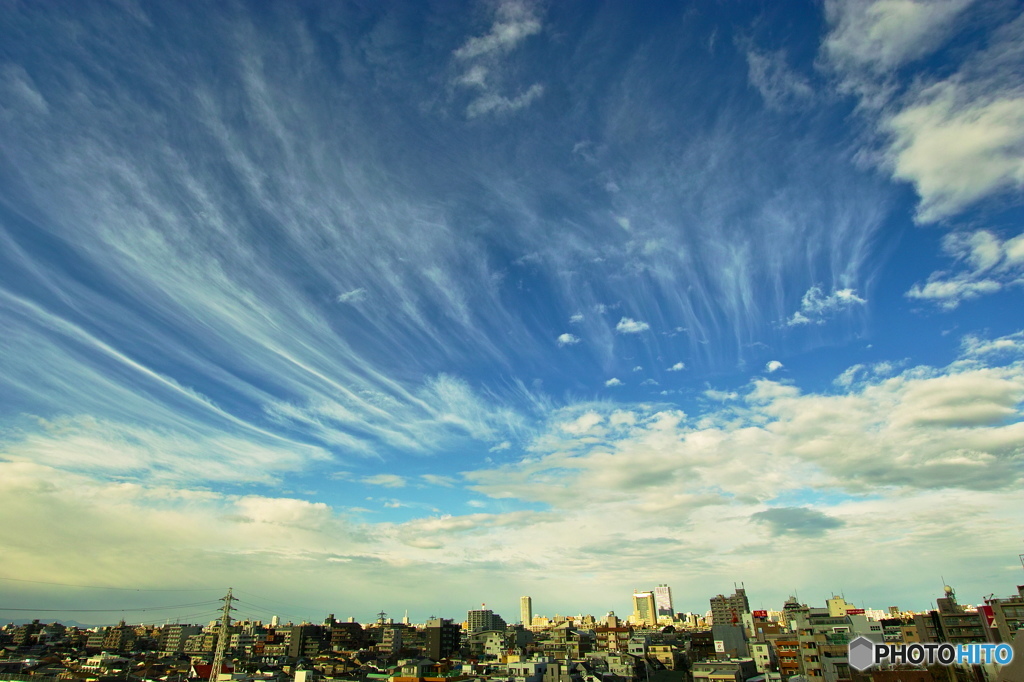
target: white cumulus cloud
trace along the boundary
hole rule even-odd
[[[925,283],[916,283],[906,294],[907,298],[931,301],[948,310],[956,308],[961,302],[997,292],[1009,286],[1018,286],[1024,284],[1024,233],[1004,241],[989,230],[979,230],[968,233],[951,233],[943,239],[943,251],[961,267],[953,271],[934,271]]]
[[[915,219],[922,224],[950,218],[984,199],[1007,194],[1018,195],[1024,186],[1024,92],[1019,75],[1024,64],[1024,17],[1002,14],[997,7],[984,12],[975,0],[827,0],[825,7],[829,32],[822,44],[820,58],[838,76],[840,90],[858,94],[863,111],[879,134],[881,148],[876,160],[896,179],[912,184],[920,199]],[[949,45],[958,28],[970,25],[985,38],[981,48],[969,49],[970,37],[960,50],[947,50],[950,64],[937,74],[924,68],[908,72],[912,64]]]
[[[649,323],[638,321],[628,317],[622,317],[616,326],[616,330],[620,333],[641,333],[650,329]]]
[[[939,47],[953,29],[956,18],[974,0],[827,0],[825,4],[826,19],[832,28],[821,46],[825,57],[837,67],[848,74],[864,69],[877,73],[886,73],[906,63],[926,56]]]
[[[921,91],[908,106],[885,122],[883,128],[893,136],[887,155],[895,178],[911,183],[921,198],[916,217],[920,223],[929,223],[954,215],[983,198],[1007,190],[1020,190],[1024,185],[1024,89],[977,94],[958,80],[949,80],[934,85]]]
[[[563,333],[557,337],[557,342],[560,347],[563,346],[576,344],[580,342],[580,338],[570,333]]]
[[[787,326],[796,326],[810,324],[823,324],[831,317],[840,312],[850,308],[866,304],[866,300],[859,296],[854,289],[848,288],[834,290],[829,294],[825,294],[821,287],[812,285],[802,297],[800,309],[793,314],[786,322]]]

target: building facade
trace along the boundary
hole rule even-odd
[[[674,616],[671,588],[667,585],[663,584],[657,586],[654,591],[657,616]]]
[[[654,593],[649,591],[635,591],[632,596],[633,604],[633,619],[637,624],[649,626],[657,626],[657,611]]]

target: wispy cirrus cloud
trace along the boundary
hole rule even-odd
[[[365,288],[360,287],[355,289],[348,291],[338,295],[337,300],[340,303],[357,303],[365,300],[368,294]]]
[[[8,388],[42,415],[81,410],[126,430],[144,421],[165,434],[195,427],[179,413],[184,403],[209,433],[198,439],[248,437],[307,454],[314,464],[325,450],[362,457],[383,447],[422,450],[458,432],[473,438],[491,432],[474,409],[455,411],[432,407],[469,404],[442,372],[426,371],[421,385],[393,380],[394,350],[415,339],[417,351],[411,362],[424,368],[455,352],[453,338],[472,345],[484,337],[473,314],[477,296],[496,294],[491,274],[476,270],[492,283],[478,287],[452,275],[474,246],[441,246],[452,230],[449,221],[414,201],[370,197],[367,180],[382,167],[374,152],[362,146],[348,159],[313,159],[296,153],[305,134],[317,135],[328,146],[342,142],[313,107],[299,113],[285,103],[304,100],[308,82],[284,79],[272,64],[283,64],[270,44],[244,41],[245,21],[224,30],[239,41],[236,60],[223,63],[239,74],[239,99],[251,114],[252,131],[235,126],[218,86],[203,77],[179,92],[164,57],[124,39],[111,48],[138,65],[140,84],[168,91],[191,112],[178,130],[150,128],[147,145],[137,145],[111,123],[108,103],[122,119],[149,125],[162,116],[121,89],[104,105],[91,97],[71,115],[66,92],[47,92],[54,106],[51,118],[5,127],[4,144],[22,156],[28,140],[37,136],[36,152],[18,171],[30,180],[56,172],[66,190],[61,201],[52,201],[43,186],[15,202],[58,235],[78,224],[74,258],[105,286],[97,288],[48,261],[39,245],[15,227],[16,212],[2,215],[7,301],[5,320],[18,325],[10,340]],[[96,86],[77,65],[92,64],[89,44],[32,61],[37,78],[65,67],[87,92]],[[45,382],[32,382],[23,369],[40,361],[62,369]],[[61,376],[79,377],[82,388],[68,391],[49,385]],[[253,147],[245,136],[257,132],[274,144]],[[363,302],[371,289],[380,306],[329,306]],[[5,88],[33,79],[8,77]],[[100,385],[107,385],[107,400],[96,400]],[[378,358],[363,353],[371,339]],[[111,16],[110,21],[131,24],[131,18]],[[279,167],[281,176],[257,169]]]
[[[544,88],[539,84],[533,84],[525,91],[513,97],[492,93],[481,95],[468,105],[466,111],[468,117],[473,118],[484,114],[512,112],[528,106],[543,94]]]
[[[509,52],[525,39],[540,32],[542,25],[531,3],[521,0],[504,0],[497,5],[497,16],[488,33],[482,36],[473,37],[454,52],[455,58],[464,60],[496,54],[501,54]]]
[[[452,477],[434,474],[423,474],[420,478],[429,484],[449,488],[455,486],[456,482]]]
[[[789,67],[785,50],[771,51],[762,51],[747,43],[745,50],[748,67],[748,81],[759,92],[768,108],[773,109],[783,109],[804,104],[814,96],[814,91],[807,78],[795,72]]]
[[[1024,331],[992,339],[988,339],[976,334],[970,334],[963,337],[961,345],[964,356],[970,358],[984,358],[990,356],[1011,355],[1024,353]]]
[[[535,5],[527,0],[503,0],[496,5],[496,16],[488,33],[470,38],[452,53],[462,72],[454,78],[454,85],[472,92],[471,99],[465,110],[468,118],[475,118],[487,114],[510,113],[527,107],[544,94],[544,85],[534,82],[521,91],[509,94],[509,89],[513,88],[504,59],[507,55],[528,38],[541,32],[542,24]]]
[[[388,488],[401,488],[406,486],[407,482],[405,478],[401,476],[393,474],[378,474],[365,477],[361,481],[367,484],[376,486],[380,486]]]

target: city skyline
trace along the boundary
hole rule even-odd
[[[425,624],[439,617],[471,623],[485,613],[487,620],[493,615],[513,626],[518,621],[503,618],[502,611],[512,611],[480,601],[466,608],[467,618],[461,618],[457,607],[448,607],[428,615],[420,614],[410,618],[408,608],[398,607],[405,615],[401,619],[385,609],[367,613],[346,613],[344,604],[327,605],[316,608],[284,603],[274,597],[242,591],[243,597],[233,596],[235,621],[260,621],[285,625],[322,622],[326,620],[351,621],[367,625],[401,623]],[[110,622],[83,623],[73,618],[53,616],[54,611],[0,608],[0,622],[58,621],[86,626],[99,625],[112,625],[121,620],[131,623],[210,623],[219,620],[222,599],[208,598],[201,602],[192,602],[179,606],[167,604],[137,608],[85,609],[90,612],[119,614]],[[692,609],[674,610],[671,617],[689,614],[710,619],[717,605],[730,615],[726,619],[730,625],[737,614],[764,611],[777,614],[784,613],[786,605],[792,601],[818,607],[838,602],[881,617],[895,606],[903,613],[921,613],[936,607],[937,600],[955,593],[955,588],[946,585],[933,596],[932,602],[921,608],[896,604],[883,605],[847,602],[843,591],[834,591],[819,599],[800,599],[798,589],[784,603],[766,604],[754,594],[754,602],[750,603],[744,587],[736,583],[732,596],[706,595],[701,609],[699,599]],[[588,616],[600,621],[613,614],[622,623],[630,622],[640,628],[644,624],[631,622],[638,616],[638,597],[656,604],[657,588],[671,588],[662,582],[653,590],[633,590],[630,603],[622,610],[615,608],[601,609],[597,612],[574,611],[542,613],[534,612],[532,597],[522,596],[518,601],[520,617],[529,609],[532,614],[530,623],[519,622],[529,627],[535,618],[540,618],[552,625],[560,619],[575,619]],[[46,583],[55,586],[106,590],[108,596],[112,591],[129,592],[168,592],[124,587],[75,586]],[[170,592],[212,595],[218,588],[200,588]],[[193,613],[199,606],[209,607],[200,614]],[[980,602],[977,604],[963,603],[964,608],[975,608]],[[140,615],[152,615],[149,619],[132,619]],[[110,602],[118,599],[109,596],[100,601]],[[990,592],[986,597],[998,596],[999,592]],[[69,609],[64,613],[75,615],[77,611]],[[607,604],[618,604],[609,597]],[[1024,569],[1024,554],[1020,559]],[[31,583],[36,581],[14,581]]]
[[[5,676],[11,680],[66,679],[100,675],[119,680],[197,679],[211,682],[236,675],[258,682],[271,679],[307,682],[311,675],[337,680],[413,682],[474,678],[520,682],[538,682],[573,670],[561,682],[655,679],[698,682],[722,679],[780,682],[789,679],[820,678],[827,682],[854,682],[858,679],[887,679],[895,663],[897,675],[936,679],[971,677],[1016,681],[1024,615],[1024,584],[1006,598],[990,595],[976,611],[958,603],[953,587],[945,586],[935,609],[919,613],[899,612],[896,607],[873,613],[833,595],[823,608],[789,599],[781,611],[751,610],[743,586],[710,599],[713,621],[681,613],[662,621],[668,628],[645,622],[653,609],[653,594],[634,591],[634,620],[627,624],[611,614],[599,620],[592,615],[535,620],[531,627],[508,623],[484,604],[468,611],[465,622],[433,617],[423,624],[394,623],[381,611],[374,622],[363,624],[329,614],[321,622],[283,623],[274,615],[269,626],[259,620],[232,617],[242,606],[230,588],[221,601],[220,619],[203,624],[129,625],[123,620],[116,625],[86,629],[74,624],[32,622],[0,626]],[[855,676],[881,663],[882,676]],[[934,663],[957,667],[935,675]]]
[[[10,608],[83,609],[109,606],[98,586],[121,587],[125,606],[146,607],[159,590],[232,587],[292,604],[420,614],[486,601],[512,620],[524,594],[539,612],[630,610],[629,591],[669,583],[680,611],[744,582],[759,605],[845,593],[853,603],[924,609],[948,583],[970,604],[1017,581],[1024,526],[1024,208],[1022,204],[1024,15],[1003,0],[877,0],[739,4],[539,2],[508,0],[270,5],[242,0],[234,4],[15,3],[0,18],[0,489],[0,603]]]

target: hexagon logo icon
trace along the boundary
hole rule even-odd
[[[874,643],[866,637],[860,636],[849,642],[848,662],[851,667],[859,671],[863,671],[874,664]]]

